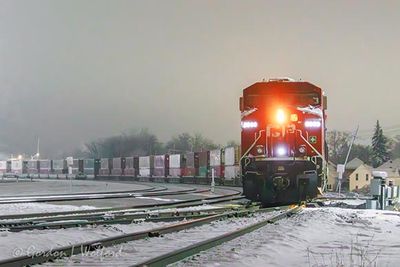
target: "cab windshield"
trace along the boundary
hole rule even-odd
[[[289,93],[285,94],[281,94],[277,95],[278,94],[254,95],[249,95],[246,100],[245,106],[253,108],[256,107],[260,107],[274,105],[281,105],[297,107],[313,106],[315,107],[320,105],[320,96],[316,93],[297,93],[295,94]]]

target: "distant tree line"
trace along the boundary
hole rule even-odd
[[[353,144],[349,157],[349,161],[357,157],[367,164],[377,167],[390,159],[400,158],[400,135],[393,138],[389,138],[384,135],[382,127],[380,125],[379,121],[377,121],[374,129],[374,133],[371,141],[371,145]],[[329,160],[336,164],[344,164],[350,145],[352,137],[351,133],[333,130],[327,133],[327,142],[329,154]]]
[[[75,157],[102,158],[124,157],[133,156],[140,156],[169,153],[183,153],[193,151],[200,151],[216,149],[221,147],[221,145],[217,144],[210,139],[205,137],[199,133],[192,134],[186,133],[182,133],[173,137],[165,143],[160,142],[156,135],[145,129],[139,131],[121,134],[85,143],[82,149],[77,150],[73,153]],[[239,144],[234,141],[229,141],[226,146],[237,145]]]

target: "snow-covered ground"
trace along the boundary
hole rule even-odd
[[[133,264],[137,264],[155,256],[172,251],[178,248],[186,247],[197,242],[223,234],[235,230],[244,226],[258,222],[273,215],[277,214],[277,211],[266,214],[258,214],[254,217],[232,218],[220,221],[215,221],[209,224],[174,233],[167,234],[161,237],[158,237],[134,241],[107,248],[96,252],[85,254],[76,255],[70,258],[65,259],[50,263],[44,266],[130,266]]]
[[[150,223],[145,223],[122,225],[96,226],[90,227],[74,228],[47,230],[37,230],[18,232],[15,233],[6,231],[0,232],[0,260],[8,259],[14,257],[28,254],[31,255],[37,252],[53,249],[67,245],[89,241],[92,241],[106,237],[118,235],[151,229],[165,225],[166,223]]]
[[[292,218],[282,220],[273,225],[268,225],[258,230],[203,253],[190,260],[183,261],[174,265],[181,266],[319,266],[331,267],[344,266],[398,266],[400,259],[399,249],[400,245],[400,213],[396,212],[369,210],[358,210],[335,208],[319,208],[315,209],[307,209]]]
[[[95,209],[96,207],[89,206],[83,205],[85,206],[62,205],[58,205],[43,203],[19,203],[15,204],[0,204],[0,215],[18,214],[29,213],[35,213],[58,212],[65,211],[84,210]]]
[[[171,223],[153,223],[144,222],[137,224],[88,227],[50,230],[38,230],[18,232],[16,233],[5,230],[0,232],[0,259],[5,259],[24,254],[29,253],[52,249],[71,244],[76,243],[100,239],[108,236],[112,236],[136,232],[163,226]],[[27,211],[36,212],[71,210],[75,210],[83,208],[90,209],[93,207],[58,206],[56,205],[37,203],[22,203],[20,204],[0,205],[0,214],[5,214],[8,212],[14,214],[18,212],[23,213]],[[181,212],[191,210],[207,210],[216,208],[219,206],[209,205],[201,205],[203,206],[189,207],[176,209],[176,208],[163,209],[151,211],[151,215],[160,212]],[[132,211],[131,214],[140,214],[145,213],[142,211],[136,212]],[[8,205],[8,209],[4,208]]]

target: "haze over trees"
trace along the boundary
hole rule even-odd
[[[221,146],[216,144],[210,139],[205,137],[199,133],[193,134],[183,133],[173,137],[167,142],[164,144],[153,134],[146,129],[141,129],[143,130],[131,132],[128,134],[125,133],[97,140],[86,143],[83,148],[74,152],[74,157],[103,158],[124,157],[140,155],[140,156],[169,153],[181,153],[191,151],[199,151],[215,149]]]

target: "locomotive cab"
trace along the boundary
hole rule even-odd
[[[241,120],[241,149],[242,153],[240,162],[241,166],[243,186],[243,192],[246,197],[254,201],[261,201],[263,205],[268,206],[293,203],[315,197],[318,191],[318,187],[323,187],[326,177],[326,156],[325,136],[326,98],[320,88],[307,82],[299,81],[294,81],[290,79],[279,79],[256,83],[245,89],[240,100]]]

